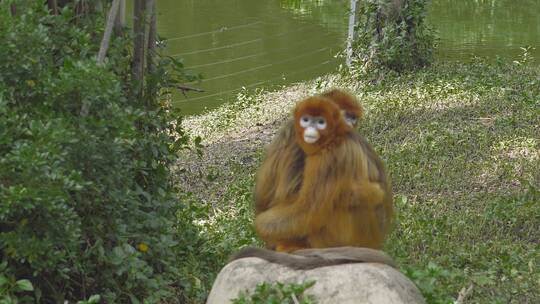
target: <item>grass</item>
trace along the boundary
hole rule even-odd
[[[359,96],[366,109],[366,115],[358,131],[365,135],[385,161],[393,181],[397,219],[394,231],[386,243],[385,251],[394,257],[404,272],[418,284],[429,303],[448,303],[458,299],[460,291],[469,290],[461,296],[467,303],[540,303],[540,69],[513,63],[485,63],[480,59],[467,64],[438,64],[426,70],[399,76],[389,76],[376,85],[344,77],[333,77],[286,88],[283,92],[259,93],[246,97],[253,102],[226,106],[211,113],[188,119],[190,131],[203,137],[208,154],[220,154],[211,148],[215,143],[240,138],[254,129],[260,131],[260,125],[278,128],[270,123],[287,115],[297,96],[311,94],[332,86],[348,87]],[[246,165],[230,163],[228,155],[223,155],[222,167],[234,177],[227,179],[216,178],[215,184],[225,193],[209,203],[204,199],[211,193],[198,193],[187,210],[202,210],[191,215],[201,237],[205,258],[197,260],[191,272],[205,274],[198,289],[200,299],[208,292],[215,274],[225,264],[227,254],[241,246],[258,242],[251,227],[253,215],[251,209],[254,174],[261,158],[263,145],[269,140],[254,143],[256,148],[247,152],[255,161]],[[231,112],[227,121],[215,122],[224,108]]]

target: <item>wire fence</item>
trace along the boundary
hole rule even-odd
[[[252,23],[233,26],[227,27],[220,27],[222,28],[216,30],[198,33],[179,37],[175,37],[163,40],[166,42],[170,42],[190,38],[199,37],[213,34],[217,33],[221,33],[225,31],[229,31],[238,29],[251,27],[255,25],[263,23],[261,22],[263,21],[259,21],[255,22],[252,22]]]
[[[272,83],[284,77],[281,75],[266,80],[248,84],[231,90],[221,91],[216,93],[198,97],[186,99],[187,100],[180,101],[180,103],[185,102],[189,102],[204,99],[211,97],[224,95],[245,89],[261,86],[265,84]],[[320,63],[306,68],[297,70],[293,72],[287,73],[287,75],[290,79],[290,76],[299,74],[313,70],[329,64],[336,61],[334,60],[327,60]]]
[[[192,70],[203,68],[211,68],[218,71],[220,66],[232,63],[238,63],[257,58],[262,60],[265,56],[276,55],[283,51],[288,58],[279,61],[274,60],[267,63],[255,62],[254,66],[249,66],[240,70],[216,75],[201,81],[202,86],[211,82],[216,82],[212,87],[219,87],[220,81],[230,84],[232,81],[234,88],[216,91],[201,96],[186,98],[178,103],[207,100],[221,96],[229,96],[238,91],[275,83],[281,79],[293,79],[295,75],[305,73],[325,67],[337,62],[330,52],[336,45],[315,47],[312,39],[324,39],[337,33],[322,32],[317,37],[309,36],[307,38],[297,39],[290,43],[290,38],[314,29],[319,29],[314,25],[306,25],[275,34],[267,35],[260,34],[260,38],[232,42],[224,45],[172,54],[171,57],[178,57],[194,55],[201,55],[212,52],[238,49],[260,44],[265,50],[230,58],[225,58],[214,61],[185,67]],[[215,30],[166,39],[165,42],[179,41],[232,31],[255,29],[266,24],[262,20],[248,23],[222,27]],[[272,73],[271,69],[277,66],[300,62],[310,56],[322,61],[315,64],[310,64],[304,68],[296,69],[291,71],[284,68],[282,72]],[[255,81],[245,84],[248,73],[267,71],[266,74],[271,74],[267,78],[253,77]],[[281,37],[287,45],[281,46],[276,42],[276,47],[272,48],[262,44]],[[232,78],[245,77],[235,82]],[[300,50],[296,49],[302,46],[307,46]],[[323,56],[324,52],[328,52],[328,56]]]
[[[211,81],[230,77],[242,74],[275,66],[285,63],[291,62],[297,59],[301,58],[330,49],[329,47],[322,47],[324,48],[317,49],[313,51],[303,53],[299,55],[291,57],[285,60],[275,62],[259,66],[252,68],[246,69],[236,72],[218,76],[206,79],[203,81],[207,82]]]
[[[221,61],[212,62],[210,63],[197,65],[189,66],[189,69],[195,69],[203,67],[207,67],[215,65],[233,62],[244,60],[252,58],[260,57],[277,53],[282,51],[286,51],[298,46],[306,44],[311,40],[313,40],[313,37],[309,37],[309,38],[297,41],[297,42],[288,45],[284,47],[280,47],[267,51],[261,52],[254,54],[247,55]],[[331,35],[331,33],[326,33],[321,36],[324,37]]]

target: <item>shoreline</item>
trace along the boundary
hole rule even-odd
[[[266,145],[269,144],[284,122],[288,119],[295,104],[306,97],[320,93],[331,88],[338,87],[354,90],[350,86],[353,82],[335,74],[330,74],[312,80],[283,87],[270,91],[261,90],[249,93],[242,92],[237,95],[237,99],[205,113],[186,117],[182,122],[182,126],[192,137],[201,136],[203,155],[199,157],[194,151],[184,151],[179,158],[175,171],[183,173],[178,174],[180,184],[187,186],[184,190],[194,193],[198,198],[215,204],[223,194],[224,189],[219,184],[231,184],[238,173],[238,166],[244,167],[246,173],[255,170]],[[201,184],[201,172],[217,171],[211,179],[220,180],[216,183],[204,181]]]
[[[348,89],[359,98],[367,114],[360,120],[358,129],[384,161],[392,181],[397,224],[383,248],[401,266],[401,270],[420,287],[426,298],[453,300],[464,286],[479,282],[471,298],[471,302],[488,302],[498,299],[504,302],[540,301],[535,288],[537,279],[531,267],[540,255],[537,230],[540,217],[540,67],[524,65],[518,62],[492,64],[479,59],[468,63],[439,63],[424,70],[398,75],[387,75],[377,84],[368,84],[364,81],[333,75],[268,92],[240,93],[237,100],[204,114],[185,118],[183,125],[189,134],[202,137],[203,157],[198,157],[195,152],[187,151],[181,155],[176,170],[185,209],[179,216],[189,219],[202,239],[202,249],[209,257],[195,256],[207,293],[215,275],[226,262],[229,254],[241,247],[259,243],[253,229],[253,190],[257,168],[264,152],[263,148],[272,138],[289,114],[294,103],[303,97],[321,92],[332,87]]]

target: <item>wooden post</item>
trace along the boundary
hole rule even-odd
[[[106,24],[104,35],[102,39],[100,47],[97,58],[97,64],[103,64],[109,45],[114,24],[115,24],[115,20],[118,13],[119,8],[120,0],[113,0],[107,19]]]
[[[346,56],[346,63],[348,67],[350,67],[352,62],[353,51],[353,47],[352,46],[354,41],[355,35],[354,28],[355,30],[356,22],[357,0],[351,0],[350,3],[350,12],[349,16],[348,33],[347,43]]]
[[[134,0],[133,19],[134,41],[134,50],[133,55],[132,72],[135,89],[136,88],[137,92],[136,92],[139,97],[142,97],[142,92],[144,76],[144,68],[145,36],[146,21],[145,14],[145,0]]]

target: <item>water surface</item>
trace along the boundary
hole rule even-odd
[[[335,70],[343,62],[343,58],[335,58],[335,54],[343,49],[346,42],[349,0],[158,0],[158,31],[161,36],[168,38],[166,53],[183,59],[186,67],[204,75],[203,83],[191,85],[204,89],[204,93],[189,92],[187,98],[178,92],[174,97],[175,102],[186,114],[199,113],[206,108],[211,109],[230,99],[243,88],[267,87],[310,79]],[[530,53],[540,62],[540,0],[433,0],[427,19],[439,33],[441,39],[437,55],[442,60],[467,60],[474,56],[515,59],[523,52],[520,48],[528,45],[537,48]]]
[[[191,85],[205,89],[204,93],[188,93],[188,99],[179,94],[175,97],[178,106],[186,113],[194,113],[206,108],[212,108],[229,99],[243,88],[263,87],[300,81],[333,71],[341,60],[335,58],[335,54],[341,50],[346,37],[347,1],[314,1],[316,5],[303,5],[297,1],[210,0],[159,0],[159,34],[167,38],[167,54],[183,58],[186,67],[204,75],[203,83]]]
[[[530,52],[539,62],[540,58],[540,0],[433,0],[429,12],[429,21],[438,31],[441,39],[437,55],[443,59],[458,60],[466,60],[474,56],[494,58],[498,57],[510,59],[515,59],[523,53],[522,47],[531,46],[537,49]]]

